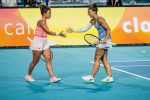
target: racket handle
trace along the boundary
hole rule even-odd
[[[102,43],[102,40],[99,40],[99,43]]]

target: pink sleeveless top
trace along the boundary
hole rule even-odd
[[[42,27],[37,26],[35,30],[35,36],[42,37],[47,37],[47,34]],[[42,18],[38,20],[38,21],[42,20]]]

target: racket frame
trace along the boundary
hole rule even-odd
[[[99,43],[101,43],[101,39],[100,39],[96,36],[92,34],[87,34],[85,35],[84,36],[84,40],[89,44],[93,46],[96,46],[98,44],[93,44],[87,41],[86,38],[87,35],[90,35],[98,39]]]

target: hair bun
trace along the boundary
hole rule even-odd
[[[42,4],[41,3],[40,8],[41,10],[45,8],[46,8],[46,6]]]
[[[91,5],[95,8],[97,8],[97,4],[95,3],[94,3]]]
[[[40,10],[42,15],[48,11],[49,9],[50,11],[50,8],[42,4],[38,7],[40,7]]]

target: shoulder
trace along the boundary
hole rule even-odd
[[[97,20],[98,20],[99,23],[101,23],[105,22],[105,20],[102,16],[98,16]]]
[[[40,25],[45,25],[46,23],[43,19],[39,19],[41,20],[38,20],[37,24]]]

